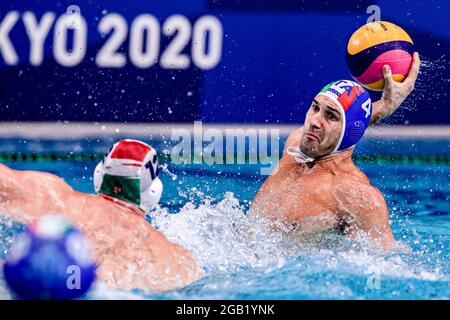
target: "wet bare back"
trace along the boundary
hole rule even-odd
[[[142,214],[135,209],[126,207],[97,195],[80,193],[75,191],[59,177],[48,173],[29,171],[15,171],[0,164],[0,212],[8,215],[15,220],[23,223],[27,223],[44,214],[53,212],[60,214],[71,221],[78,227],[84,231],[91,245],[97,263],[99,267],[98,272],[99,279],[111,286],[125,289],[138,288],[153,290],[164,290],[183,286],[201,277],[201,270],[193,254],[180,246],[173,244],[146,222]]]

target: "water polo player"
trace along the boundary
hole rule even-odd
[[[263,184],[253,201],[251,212],[256,212],[263,217],[278,221],[288,226],[307,233],[335,229],[341,230],[346,234],[352,235],[360,230],[365,232],[386,250],[395,242],[389,224],[388,207],[380,191],[372,185],[366,175],[355,166],[351,157],[355,145],[362,137],[368,126],[388,116],[396,110],[413,89],[418,74],[420,61],[416,52],[407,79],[400,83],[393,80],[390,68],[384,65],[383,72],[385,83],[382,98],[373,104],[367,92],[357,83],[347,80],[336,81],[324,87],[316,97],[306,115],[303,127],[292,132],[287,139],[284,153],[277,169]]]
[[[98,278],[111,286],[127,289],[138,288],[154,290],[164,290],[185,285],[201,276],[201,271],[192,253],[181,247],[170,242],[145,221],[145,214],[150,212],[158,203],[162,192],[162,184],[158,176],[158,164],[156,150],[144,143],[136,140],[122,140],[114,145],[102,161],[97,166],[94,173],[94,184],[96,195],[77,192],[60,178],[50,173],[31,171],[17,171],[0,164],[0,210],[18,222],[27,223],[49,212],[59,213],[84,231],[91,245],[98,268]]]

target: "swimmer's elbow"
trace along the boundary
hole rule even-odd
[[[358,238],[362,237],[370,241],[370,243],[376,248],[388,252],[392,250],[397,247],[395,239],[389,226],[377,226],[370,228],[366,228],[358,224],[347,226],[345,229],[344,234],[352,238]]]
[[[392,251],[396,246],[396,241],[392,233],[389,227],[389,230],[382,234],[381,236],[373,237],[372,238],[376,245],[381,249],[386,252]]]
[[[363,224],[362,228],[366,231],[369,236],[377,245],[379,247],[385,251],[390,251],[394,247],[396,242],[391,229],[389,221],[389,217],[388,212],[386,207],[386,210],[382,210],[379,212],[371,212],[372,216],[369,218],[363,219],[362,224]]]

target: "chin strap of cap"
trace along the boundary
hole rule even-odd
[[[291,146],[287,148],[286,151],[289,155],[293,156],[295,161],[299,163],[306,163],[313,162],[315,159],[308,156],[301,152],[299,147],[293,146]]]
[[[139,206],[143,211],[147,214],[157,206],[162,194],[163,189],[163,185],[161,180],[158,177],[154,179],[152,183],[148,189],[141,193],[141,202]]]

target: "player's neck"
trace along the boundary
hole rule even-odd
[[[309,164],[308,163],[308,167],[312,168],[313,167],[317,169],[333,169],[344,164],[348,162],[352,163],[352,156],[354,148],[350,148],[345,150],[327,155],[316,160]]]
[[[137,215],[143,217],[145,216],[144,212],[135,205],[126,202],[117,198],[103,194],[100,194],[102,197],[113,202],[114,204],[119,206],[125,209],[129,209],[126,211],[131,211],[132,213]]]

